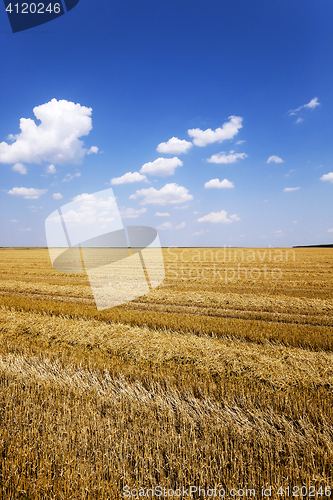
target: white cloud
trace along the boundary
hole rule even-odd
[[[328,174],[324,174],[320,179],[322,181],[328,181],[332,183],[333,183],[333,172],[329,172]]]
[[[186,205],[182,206],[177,206],[173,207],[175,211],[176,210],[184,210],[189,208],[189,205]]]
[[[221,182],[217,177],[216,179],[212,179],[209,181],[205,183],[204,187],[208,189],[209,188],[216,188],[223,189],[230,188],[234,188],[234,183],[226,179],[223,179]]]
[[[81,173],[77,172],[79,173],[71,174],[66,174],[65,179],[64,177],[63,182],[69,182],[75,178],[77,178],[81,176]]]
[[[27,170],[25,166],[21,163],[16,163],[12,168],[12,170],[18,172],[23,175],[26,174],[27,174]]]
[[[292,170],[289,170],[287,174],[284,174],[285,177],[289,177],[290,175],[291,174],[297,171],[294,169],[290,169]]]
[[[198,128],[196,129],[189,129],[188,132],[189,136],[194,138],[193,143],[198,146],[203,147],[209,144],[216,142],[220,142],[231,139],[237,134],[240,128],[242,128],[242,122],[243,118],[236,116],[230,116],[229,121],[224,123],[222,127],[218,128],[214,131],[211,129],[202,130]]]
[[[141,173],[146,174],[162,176],[173,175],[177,167],[183,165],[183,163],[178,157],[174,157],[169,159],[165,158],[159,158],[152,162],[145,163],[140,170]]]
[[[218,164],[225,164],[234,163],[238,161],[239,159],[243,159],[247,158],[248,155],[244,153],[237,153],[231,152],[228,155],[224,152],[222,152],[211,156],[211,158],[207,159],[207,162]]]
[[[239,145],[240,145],[246,142],[245,140],[239,140],[234,144]]]
[[[39,197],[47,192],[47,189],[43,189],[27,188],[23,187],[19,188],[15,187],[9,191],[8,190],[8,194],[17,196],[21,196],[25,198],[26,199],[38,199]]]
[[[50,162],[56,164],[76,164],[80,163],[87,152],[82,141],[78,137],[88,135],[92,127],[92,122],[91,117],[92,109],[69,101],[52,99],[51,101],[36,107],[33,110],[35,117],[42,122],[38,126],[33,119],[20,118],[20,128],[21,132],[15,136],[11,135],[9,140],[14,141],[11,145],[5,142],[0,143],[0,163],[15,163],[19,162],[34,163],[39,163],[42,161]]]
[[[94,146],[92,146],[87,152],[88,155],[93,154],[97,154],[99,149],[98,147]]]
[[[143,200],[141,202],[142,205],[148,204],[157,205],[166,205],[170,204],[183,203],[192,200],[193,196],[189,194],[188,190],[186,188],[175,183],[165,184],[160,190],[158,190],[152,187],[148,189],[137,190],[135,194],[132,195],[128,198],[132,199],[136,199],[143,196]]]
[[[205,234],[206,232],[205,230],[202,230],[192,233],[193,236],[199,236]]]
[[[52,195],[53,199],[58,200],[63,198],[63,195],[60,193],[55,193]]]
[[[296,187],[292,188],[291,187],[287,187],[282,190],[285,192],[289,192],[296,191],[300,189],[300,187]]]
[[[127,209],[120,210],[120,214],[123,219],[128,218],[132,218],[130,219],[136,218],[140,217],[139,216],[147,211],[147,209],[145,208],[140,209],[126,208]]]
[[[181,223],[178,225],[177,225],[175,229],[177,230],[185,228],[186,224],[187,223],[183,222]]]
[[[162,230],[172,229],[172,224],[169,222],[165,222],[163,223],[157,227],[157,229]]]
[[[36,211],[40,210],[44,208],[42,206],[38,207],[37,207],[33,205],[32,206],[28,206],[27,209],[31,210],[31,212],[38,212]]]
[[[156,212],[155,216],[162,217],[170,217],[170,214],[166,212],[162,213],[160,212]]]
[[[316,97],[314,98],[308,103],[303,106],[305,108],[313,109],[321,104],[318,102],[318,98]]]
[[[202,222],[221,223],[230,223],[241,220],[236,214],[231,215],[229,219],[227,216],[227,211],[223,210],[219,212],[212,212],[205,216],[198,219],[198,222]]]
[[[161,153],[178,154],[186,153],[193,145],[191,142],[185,140],[181,140],[177,137],[173,137],[166,142],[161,143],[157,146],[156,150]]]
[[[329,228],[327,232],[332,233],[333,233],[333,228],[330,228],[330,230]]]
[[[297,119],[295,123],[300,123],[304,121],[304,119],[300,117],[298,118]]]
[[[56,172],[55,166],[52,164],[49,165],[49,166],[45,168],[45,172],[49,174],[55,174]]]
[[[281,163],[285,161],[283,160],[279,157],[275,155],[273,155],[268,158],[267,163],[271,163],[272,162],[277,163]]]
[[[131,183],[146,181],[147,181],[147,176],[143,175],[138,172],[129,172],[120,177],[112,178],[111,181],[111,185],[117,185]]]
[[[19,221],[17,220],[13,219],[9,221],[12,223],[16,223]]]
[[[320,105],[320,104],[317,97],[316,97],[312,99],[311,100],[309,103],[302,105],[296,109],[292,110],[291,110],[288,112],[290,116],[294,115],[302,109],[305,108],[309,109],[313,109]]]
[[[27,232],[31,231],[31,228],[20,228],[19,231],[27,231]]]

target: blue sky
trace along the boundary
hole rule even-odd
[[[4,7],[0,10],[1,106],[0,124],[1,212],[0,246],[46,246],[44,221],[54,210],[85,193],[89,194],[112,187],[125,224],[149,225],[157,228],[163,246],[285,246],[333,242],[333,150],[332,146],[333,72],[332,2],[326,1],[308,1],[206,0],[138,1],[81,0],[73,10],[50,23],[13,35]]]

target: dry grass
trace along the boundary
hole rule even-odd
[[[96,311],[86,275],[61,275],[52,269],[45,249],[15,250],[1,249],[0,301],[0,499],[121,499],[123,486],[150,488],[159,485],[171,488],[182,486],[254,488],[261,497],[261,486],[272,485],[275,499],[277,486],[314,485],[318,488],[332,483],[333,435],[333,332],[332,328],[333,294],[333,249],[297,249],[293,258],[276,263],[264,249],[254,264],[248,264],[240,257],[232,264],[198,256],[198,250],[165,252],[167,278],[160,288],[128,304],[101,312]],[[243,267],[279,267],[283,271],[281,279],[254,279],[244,273],[225,283],[225,268],[239,264]],[[221,272],[213,277],[215,264]],[[201,275],[205,267],[208,279]]]

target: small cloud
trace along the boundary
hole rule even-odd
[[[243,118],[238,116],[230,116],[229,121],[224,123],[223,126],[214,130],[210,129],[202,130],[198,128],[188,130],[189,136],[194,138],[193,143],[197,146],[203,147],[209,144],[217,142],[221,142],[232,139],[238,132],[242,127],[242,122]]]
[[[184,210],[189,208],[189,205],[186,205],[182,206],[177,206],[173,207],[175,211],[176,210]]]
[[[244,153],[234,153],[234,151],[230,151],[228,155],[224,152],[219,153],[211,156],[208,160],[206,161],[210,163],[221,164],[228,164],[237,162],[240,159],[244,159],[248,157],[248,155]]]
[[[246,142],[245,140],[239,140],[234,144],[236,145],[240,145]]]
[[[163,223],[156,228],[160,230],[165,230],[172,229],[172,224],[169,222],[165,222]]]
[[[175,183],[165,184],[160,190],[158,190],[152,187],[148,189],[137,190],[135,194],[132,195],[128,198],[132,199],[136,199],[142,196],[143,200],[141,202],[142,205],[148,204],[157,205],[164,205],[171,204],[184,203],[193,199],[193,196],[189,194],[188,190],[186,188]]]
[[[199,218],[197,222],[202,222],[221,223],[230,223],[241,220],[236,214],[231,215],[228,219],[227,215],[227,211],[223,210],[219,212],[212,212],[203,217]]]
[[[285,161],[283,160],[279,157],[275,155],[273,155],[269,157],[267,161],[268,164],[272,162],[277,163],[281,163]]]
[[[52,164],[49,165],[49,166],[45,168],[45,172],[49,174],[54,174],[56,173],[56,169],[54,165]]]
[[[155,216],[162,217],[170,217],[170,214],[167,212],[162,213],[160,212],[156,212]]]
[[[27,231],[31,231],[31,228],[20,228],[19,231],[25,231],[23,232]]]
[[[98,147],[94,146],[93,146],[88,150],[87,154],[89,155],[92,154],[97,154],[99,149]]]
[[[193,145],[191,142],[184,140],[180,140],[180,139],[176,137],[172,137],[169,141],[160,143],[157,147],[156,150],[161,153],[178,154],[186,153]]]
[[[9,221],[12,223],[16,223],[19,221],[17,220],[13,219]]]
[[[183,163],[177,156],[172,158],[159,158],[152,162],[145,163],[139,171],[143,174],[147,174],[151,175],[164,176],[173,175],[176,168],[183,165]]]
[[[330,228],[330,230],[329,228],[327,232],[332,233],[333,233],[333,228]]]
[[[210,181],[206,182],[204,186],[206,189],[211,188],[225,189],[234,188],[234,183],[226,179],[224,179],[221,181],[217,178],[215,179],[211,179]]]
[[[313,109],[320,105],[320,104],[317,97],[314,97],[309,103],[302,105],[296,109],[292,110],[291,110],[288,112],[289,116],[293,116],[294,115],[302,109],[306,108],[307,109]]]
[[[37,212],[37,210],[40,210],[44,208],[42,206],[38,207],[37,207],[33,205],[32,206],[28,206],[27,209],[31,210],[31,212]]]
[[[60,193],[55,193],[52,195],[53,199],[58,200],[62,199],[63,197],[64,196]]]
[[[175,229],[177,230],[185,228],[186,224],[185,222],[180,223],[182,224],[177,225]]]
[[[297,222],[297,220],[292,221],[293,224],[296,224]]]
[[[8,190],[8,194],[16,196],[21,196],[25,198],[26,199],[37,199],[42,195],[44,194],[49,190],[45,189],[25,188],[24,187],[18,188],[19,187],[15,187],[9,191]]]
[[[324,174],[320,179],[322,181],[327,181],[333,183],[333,172],[329,172],[328,174]]]
[[[198,211],[194,211],[193,214],[196,215],[200,213]]]
[[[16,163],[12,168],[12,170],[17,172],[23,175],[26,174],[27,174],[27,170],[25,166],[21,163]]]
[[[302,106],[305,108],[313,109],[318,106],[320,105],[320,104],[317,97],[314,98],[308,103]]]
[[[81,176],[81,173],[78,172],[74,174],[66,174],[65,179],[64,177],[63,182],[69,182],[75,178],[77,178]]]
[[[287,187],[283,189],[283,192],[291,192],[296,191],[300,189],[300,187]]]
[[[295,123],[297,123],[295,124],[300,123],[304,121],[304,119],[300,117],[298,118],[297,119]]]
[[[147,176],[143,175],[138,172],[129,172],[120,177],[112,178],[111,181],[111,185],[118,185],[132,183],[138,182],[147,181]]]
[[[198,236],[203,235],[207,232],[209,231],[201,230],[193,233],[191,234],[194,236]]]
[[[294,169],[290,169],[292,170],[289,170],[287,174],[283,175],[286,177],[289,177],[290,175],[291,174],[297,170]]]
[[[138,218],[141,214],[145,213],[147,210],[146,208],[138,209],[129,208],[125,208],[125,209],[120,210],[120,214],[123,219],[129,218],[130,219]]]

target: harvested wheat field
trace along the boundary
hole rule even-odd
[[[1,378],[0,407],[0,497],[6,499],[118,499],[139,496],[199,498],[220,498],[262,497],[262,487],[274,498],[298,496],[329,497],[333,481],[333,248],[265,249],[174,249],[163,249],[167,276],[162,285],[148,294],[124,305],[98,312],[85,274],[61,274],[52,269],[47,249],[1,249],[0,368]]]

